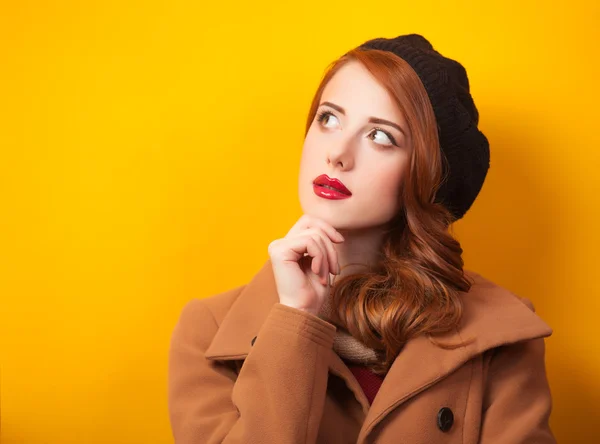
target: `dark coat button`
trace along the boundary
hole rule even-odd
[[[257,338],[256,335],[251,341],[251,345],[253,346]]]
[[[439,410],[437,417],[437,421],[439,429],[444,432],[448,431],[452,427],[454,419],[453,411],[448,407],[444,407]]]

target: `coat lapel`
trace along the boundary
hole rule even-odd
[[[249,354],[251,346],[251,340],[256,336],[267,317],[273,305],[279,301],[277,290],[270,260],[268,260],[259,271],[243,289],[227,313],[205,354],[205,358],[222,360],[243,359]]]
[[[331,372],[343,378],[363,407],[366,417],[357,442],[363,442],[376,425],[393,409],[452,372],[473,357],[491,348],[520,341],[549,336],[552,332],[549,326],[532,311],[530,304],[518,298],[508,290],[490,281],[473,271],[465,270],[465,275],[473,282],[470,291],[463,294],[463,315],[459,326],[456,330],[435,338],[437,342],[451,345],[474,339],[468,345],[447,349],[435,345],[427,337],[421,336],[408,341],[394,362],[371,406],[367,402],[365,395],[350,370],[335,352],[331,352],[329,366]],[[243,289],[224,317],[205,355],[207,359],[229,360],[246,358],[250,350],[252,339],[257,335],[273,304],[279,302],[271,263],[268,259],[260,270]]]

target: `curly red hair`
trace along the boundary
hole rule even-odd
[[[308,116],[305,136],[313,122],[325,87],[338,70],[352,59],[360,62],[389,93],[405,117],[412,137],[412,152],[400,195],[402,209],[390,223],[384,239],[379,263],[367,272],[355,273],[339,279],[332,287],[332,322],[380,353],[381,361],[370,368],[378,374],[385,374],[404,345],[411,338],[425,334],[429,336],[445,333],[457,327],[463,314],[460,293],[470,290],[471,283],[464,274],[461,245],[448,230],[453,220],[451,213],[442,205],[434,202],[436,192],[445,178],[442,175],[444,158],[440,149],[436,119],[426,91],[416,72],[403,59],[387,51],[353,49],[331,64],[326,71],[313,99]]]

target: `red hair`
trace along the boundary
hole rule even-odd
[[[442,175],[444,158],[440,149],[436,119],[426,91],[417,74],[406,61],[387,51],[354,49],[332,63],[326,71],[313,99],[306,124],[306,135],[315,118],[324,88],[339,69],[351,60],[359,61],[388,92],[405,117],[412,139],[412,151],[400,194],[400,211],[390,223],[384,239],[379,263],[367,272],[352,274],[339,279],[332,287],[332,322],[368,346],[379,352],[382,361],[370,367],[376,373],[385,374],[408,339],[424,334],[430,336],[445,333],[457,327],[463,314],[460,293],[468,291],[472,283],[464,276],[461,245],[448,231],[453,219],[451,213],[442,205],[434,202],[436,192],[445,178]]]

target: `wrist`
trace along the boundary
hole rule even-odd
[[[297,305],[281,302],[282,305],[285,305],[291,308],[305,312],[310,314],[314,316],[318,316],[319,310],[312,307],[299,306]]]

